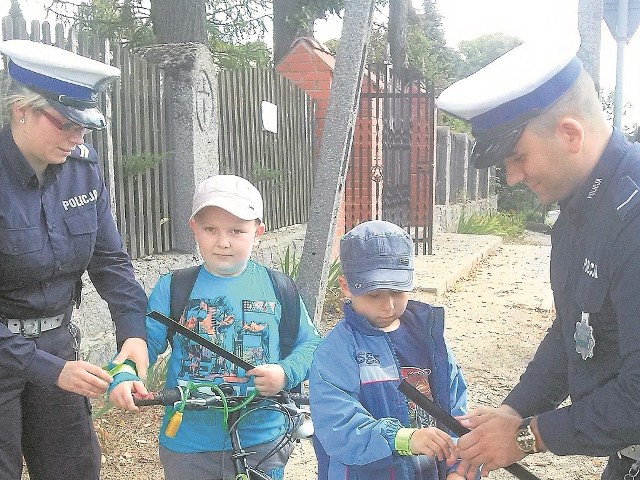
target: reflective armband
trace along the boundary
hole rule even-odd
[[[106,366],[104,368],[112,377],[120,373],[128,373],[132,375],[137,376],[137,371],[135,363],[131,359],[126,359],[122,364],[116,364],[110,363]]]
[[[411,438],[416,429],[412,428],[400,428],[397,433],[394,442],[394,447],[397,453],[404,456],[413,455],[412,451],[411,453],[410,442]]]

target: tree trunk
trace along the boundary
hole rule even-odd
[[[408,11],[408,0],[389,0],[388,42],[392,65],[399,71],[404,69],[408,66],[406,39]]]
[[[207,45],[208,41],[207,37],[205,0],[151,0],[151,16],[156,43],[180,43],[195,42]]]
[[[596,87],[596,91],[600,94],[600,63],[601,37],[601,23],[603,16],[603,5],[602,0],[579,0],[578,7],[578,27],[582,42],[578,52],[578,56],[583,63],[586,70],[592,77]]]
[[[277,65],[289,51],[296,38],[304,36],[313,36],[313,24],[315,19],[310,20],[310,24],[303,24],[299,21],[293,20],[305,17],[302,13],[303,3],[301,0],[273,0],[273,45],[274,65]]]

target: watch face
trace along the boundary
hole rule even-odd
[[[535,437],[532,432],[528,425],[520,429],[519,429],[516,435],[516,441],[517,445],[520,449],[526,453],[535,453]]]

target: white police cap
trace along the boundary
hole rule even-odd
[[[437,107],[471,123],[473,135],[476,139],[471,158],[476,168],[485,168],[500,162],[512,151],[527,123],[556,102],[574,83],[582,70],[582,64],[576,56],[580,43],[578,31],[571,29],[568,38],[551,35],[521,44],[470,76],[455,83],[443,91],[436,100]]]
[[[98,94],[105,88],[107,84],[120,76],[120,69],[54,46],[26,40],[7,40],[0,43],[0,51],[8,57],[8,72],[12,79],[30,89],[44,96],[57,111],[70,120],[87,128],[100,129],[105,127],[105,120],[98,108]]]

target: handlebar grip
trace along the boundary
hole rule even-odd
[[[172,405],[182,400],[182,394],[180,389],[178,387],[170,389],[167,389],[155,392],[149,392],[148,396],[142,396],[134,395],[134,404],[138,406],[165,405]]]

